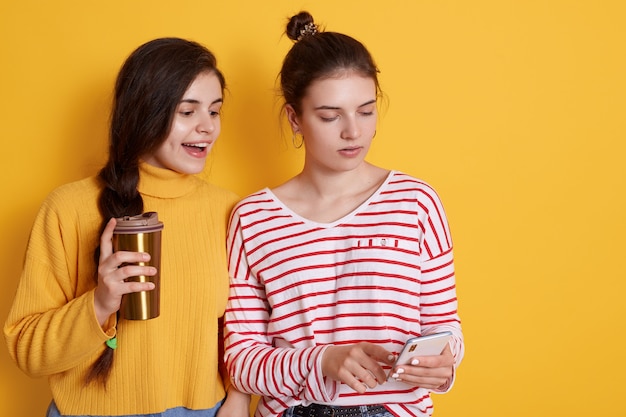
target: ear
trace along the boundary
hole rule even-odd
[[[285,106],[285,110],[287,117],[289,123],[294,133],[299,133],[300,131],[300,124],[299,119],[294,109],[290,104],[286,104]]]

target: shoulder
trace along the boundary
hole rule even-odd
[[[390,202],[394,202],[399,204],[403,202],[412,205],[416,205],[415,209],[430,216],[445,217],[443,204],[439,195],[435,189],[428,182],[405,173],[397,171],[391,171],[390,175],[387,181],[381,189],[380,198]]]
[[[231,208],[239,201],[241,197],[231,190],[225,188],[196,177],[194,180],[197,184],[196,190],[196,194],[200,194],[203,199],[209,204],[214,205],[225,205]]]
[[[254,193],[250,194],[237,202],[232,211],[232,218],[250,217],[249,216],[255,217],[271,211],[277,211],[280,207],[278,201],[274,194],[271,192],[269,188],[265,188]]]
[[[435,189],[428,182],[405,173],[398,171],[391,171],[389,177],[389,178],[384,187],[386,192],[390,192],[400,194],[411,194],[417,197],[426,197],[426,198],[439,200],[439,197]]]
[[[77,210],[81,208],[86,208],[97,204],[97,200],[101,189],[97,177],[93,176],[65,184],[58,187],[48,194],[41,207],[56,211]]]
[[[48,194],[40,207],[33,226],[33,230],[44,230],[48,239],[59,234],[67,235],[75,233],[89,233],[97,228],[101,221],[98,205],[98,199],[101,187],[95,177],[91,177],[61,185]]]
[[[248,210],[245,208],[257,207],[261,207],[269,205],[276,205],[276,198],[272,192],[268,188],[264,188],[241,199],[237,203],[235,207],[235,211]]]

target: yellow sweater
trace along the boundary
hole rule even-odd
[[[144,199],[144,211],[158,211],[159,220],[163,221],[161,275],[161,316],[145,321],[109,320],[110,327],[103,331],[95,317],[93,300],[96,270],[93,260],[94,249],[98,245],[101,220],[97,206],[99,187],[94,177],[64,185],[50,194],[39,211],[30,236],[23,270],[15,299],[4,329],[10,353],[23,371],[32,376],[48,376],[54,400],[63,415],[119,415],[155,413],[179,406],[195,409],[211,408],[224,397],[224,386],[218,370],[218,319],[223,313],[228,293],[228,277],[225,259],[225,232],[228,215],[238,198],[235,194],[209,184],[194,176],[184,175],[142,164],[139,189]],[[105,347],[105,341],[117,333],[118,342],[111,375],[106,391],[97,383],[84,386],[86,372]]]

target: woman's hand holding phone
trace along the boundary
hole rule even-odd
[[[454,363],[454,359],[448,341],[451,336],[451,332],[444,332],[444,333],[426,336],[421,338],[415,338],[408,341],[396,362],[389,373],[389,378],[409,384],[432,390],[442,389],[451,379],[453,375]]]

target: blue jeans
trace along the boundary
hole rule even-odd
[[[388,411],[373,414],[369,412],[365,406],[361,406],[362,416],[360,417],[395,417]],[[294,415],[293,408],[289,408],[282,413],[282,417],[294,417]]]
[[[222,401],[212,408],[204,410],[192,410],[182,407],[180,407],[169,409],[162,413],[148,414],[139,414],[126,417],[215,417],[222,404]],[[57,408],[55,403],[52,401],[47,411],[46,417],[108,417],[106,416],[65,416],[61,414]]]

